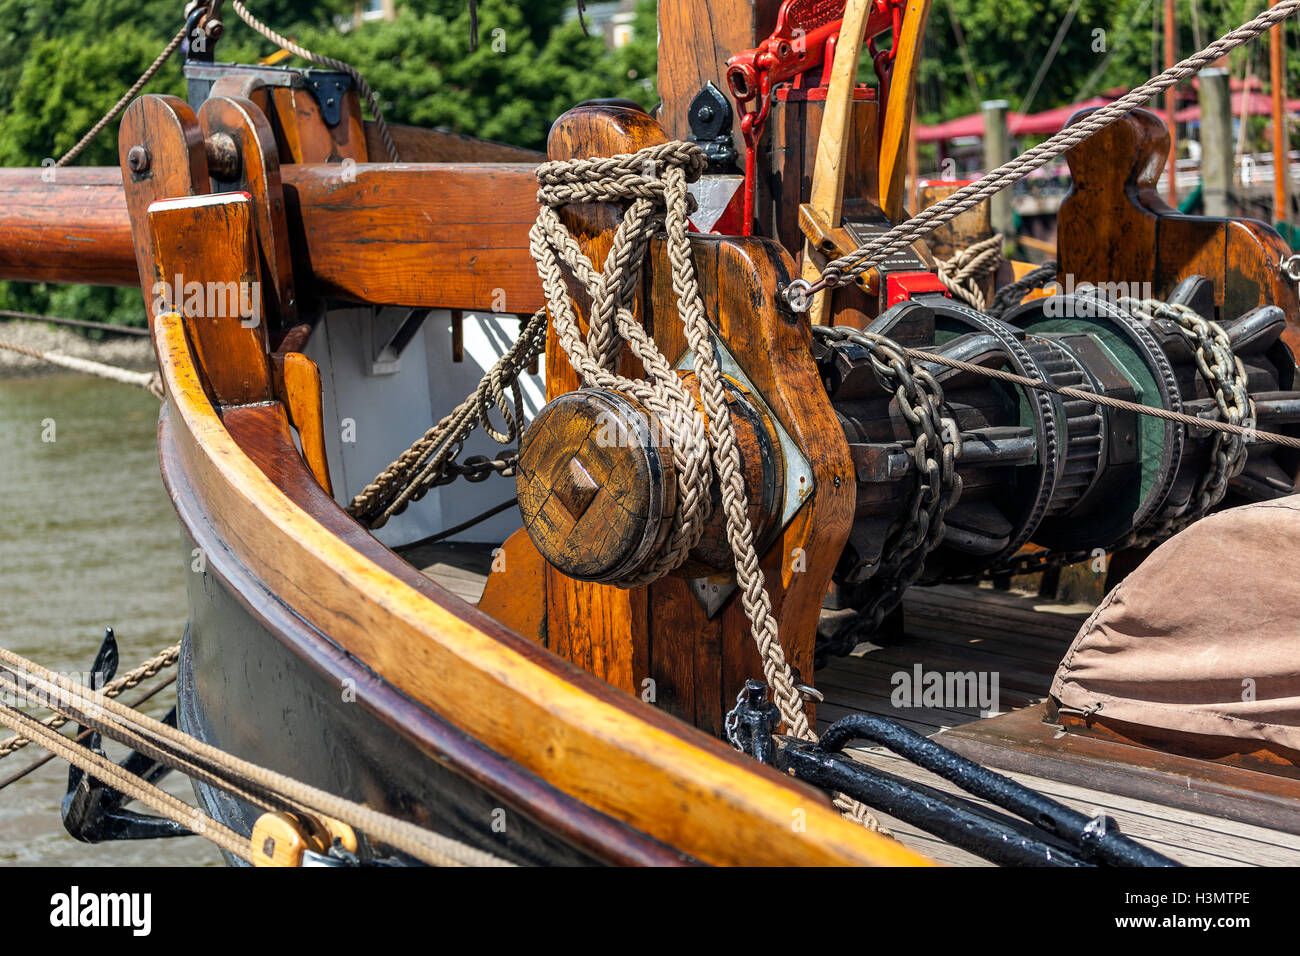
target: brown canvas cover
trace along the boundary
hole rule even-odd
[[[1160,546],[1104,599],[1079,632],[1057,671],[1050,693],[1063,706],[1135,724],[1185,734],[1206,735],[1258,741],[1300,751],[1300,494],[1276,500],[1230,508],[1202,519]]]

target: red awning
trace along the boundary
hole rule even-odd
[[[1244,108],[1249,115],[1270,115],[1272,110],[1271,96],[1257,92],[1244,93],[1239,91],[1231,94],[1231,110],[1234,117],[1240,117]],[[1176,122],[1199,122],[1201,115],[1200,105],[1192,105],[1176,112],[1174,116]],[[1286,100],[1285,108],[1288,113],[1300,113],[1300,99]]]
[[[1073,114],[1082,109],[1106,105],[1113,101],[1104,97],[1095,97],[1085,102],[1051,109],[1039,113],[1027,115],[1013,111],[1008,112],[1008,131],[1011,136],[1030,135],[1047,135],[1060,131]],[[984,133],[983,113],[975,113],[931,126],[917,126],[916,131],[917,142],[932,142],[967,137],[981,138]]]
[[[1081,103],[1068,105],[1025,116],[1019,124],[1014,121],[1009,121],[1008,126],[1010,135],[1049,135],[1060,131],[1074,114],[1080,110],[1109,105],[1113,100],[1098,96]]]
[[[984,134],[984,118],[982,113],[976,113],[930,126],[920,125],[916,127],[916,137],[918,142],[933,142],[968,137],[982,138]],[[1013,123],[1022,115],[1018,113],[1012,112],[1008,114],[1008,124]]]

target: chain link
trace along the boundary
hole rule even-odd
[[[1221,420],[1250,428],[1256,421],[1255,405],[1248,392],[1248,379],[1242,362],[1234,355],[1227,332],[1217,323],[1206,319],[1189,306],[1157,300],[1126,297],[1118,300],[1118,305],[1149,326],[1160,320],[1170,320],[1192,347],[1197,367],[1215,400]],[[1198,481],[1187,510],[1181,514],[1162,513],[1142,529],[1135,530],[1116,550],[1128,547],[1146,547],[1172,536],[1203,516],[1224,498],[1231,480],[1243,471],[1247,456],[1247,440],[1243,435],[1215,432],[1210,454],[1212,467]]]
[[[871,596],[852,618],[828,638],[818,637],[817,657],[847,654],[863,638],[876,631],[884,619],[900,602],[905,591],[921,574],[927,556],[940,541],[945,532],[944,516],[960,497],[962,482],[955,465],[961,454],[961,440],[955,421],[942,415],[944,400],[941,386],[928,371],[916,364],[886,337],[841,326],[813,326],[814,334],[827,341],[851,341],[867,350],[874,373],[881,386],[893,393],[914,437],[911,453],[917,469],[917,482],[901,518],[883,545],[881,562],[869,580]]]

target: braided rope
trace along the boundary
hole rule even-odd
[[[711,468],[716,471],[742,601],[773,697],[790,732],[805,739],[812,733],[793,674],[784,655],[753,539],[740,459],[708,320],[699,291],[687,230],[691,200],[686,186],[706,169],[705,155],[695,143],[669,142],[629,154],[597,159],[548,162],[538,169],[540,211],[530,238],[558,341],[585,386],[619,390],[639,400],[664,428],[678,472],[680,502],[667,545],[645,571],[621,583],[628,587],[647,584],[680,565],[699,540],[710,511]],[[640,286],[646,244],[661,220],[665,228],[673,288],[686,342],[694,352],[704,414],[702,418],[677,373],[634,316],[632,307]],[[567,203],[631,202],[616,232],[602,271],[597,272],[559,218],[556,208]],[[587,335],[583,336],[565,281],[565,266],[591,295]],[[623,344],[641,361],[647,378],[634,380],[613,371]]]
[[[1300,0],[1280,0],[1277,4],[1241,26],[1227,33],[1200,51],[1169,68],[1114,102],[1091,113],[1079,122],[1063,129],[1035,147],[993,170],[859,248],[829,263],[811,287],[790,287],[787,297],[792,304],[806,309],[810,293],[845,284],[978,203],[1025,177],[1100,130],[1133,111],[1157,95],[1294,15],[1300,8]]]
[[[983,281],[997,269],[1003,260],[1002,248],[1005,241],[1003,235],[999,233],[957,251],[949,259],[937,261],[936,272],[939,279],[951,293],[982,312],[988,303],[982,287]]]
[[[260,794],[263,801],[285,803],[342,821],[380,841],[432,865],[509,865],[495,856],[442,835],[302,783],[283,774],[249,763],[53,672],[6,649],[0,647],[0,663],[26,685],[47,695],[65,715],[182,772],[194,773],[231,792]],[[54,731],[20,714],[28,722],[22,726],[40,737],[41,746],[53,750],[59,743],[48,738]],[[25,694],[24,689],[0,675],[0,686]],[[12,715],[0,709],[0,722],[8,722]],[[188,813],[195,813],[194,809],[182,803]],[[131,774],[125,785],[134,787]],[[37,697],[36,702],[51,705]]]
[[[109,682],[97,692],[114,699],[125,691],[135,688],[142,681],[152,678],[165,668],[174,667],[179,658],[180,646],[178,642],[148,659],[135,668]],[[12,736],[0,742],[0,759],[9,756],[33,742],[30,738],[19,736]],[[68,722],[68,717],[57,714],[41,724],[51,730],[57,730]]]
[[[60,158],[55,163],[55,167],[63,167],[83,151],[98,135],[101,131],[119,115],[139,92],[153,77],[186,38],[186,29],[182,28],[168,43],[153,62],[108,112],[104,114],[80,140]]]
[[[368,104],[379,132],[392,162],[397,163],[402,162],[383,115],[378,97],[359,71],[344,61],[315,53],[281,35],[260,21],[238,0],[232,0],[232,5],[236,12],[250,28],[277,45],[304,60],[347,74],[355,83]]]
[[[792,670],[785,656],[754,541],[740,457],[708,318],[701,297],[687,232],[692,200],[686,188],[707,166],[702,150],[692,143],[670,142],[615,157],[549,162],[538,168],[540,211],[529,237],[557,339],[584,386],[614,389],[634,397],[654,416],[667,437],[678,473],[679,505],[666,547],[645,571],[619,584],[629,587],[648,583],[679,565],[699,539],[711,508],[710,483],[716,470],[740,597],[773,699],[791,736],[816,741]],[[693,350],[704,415],[700,414],[675,370],[633,314],[649,239],[661,222],[666,232],[672,284],[686,343]],[[567,203],[630,202],[616,231],[602,270],[597,271],[562,222],[556,209]],[[565,279],[566,269],[591,297],[584,336]],[[848,817],[874,830],[878,822],[863,805],[840,793],[833,801]],[[629,379],[614,369],[624,344],[644,366],[646,379]]]

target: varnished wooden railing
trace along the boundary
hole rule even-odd
[[[365,303],[529,313],[542,305],[540,286],[528,248],[528,231],[537,213],[533,164],[417,164],[401,165],[320,163],[287,165],[281,168],[288,224],[296,254],[294,269],[300,290]],[[138,286],[139,276],[121,173],[117,168],[81,167],[66,169],[0,169],[0,279],[119,286]]]

